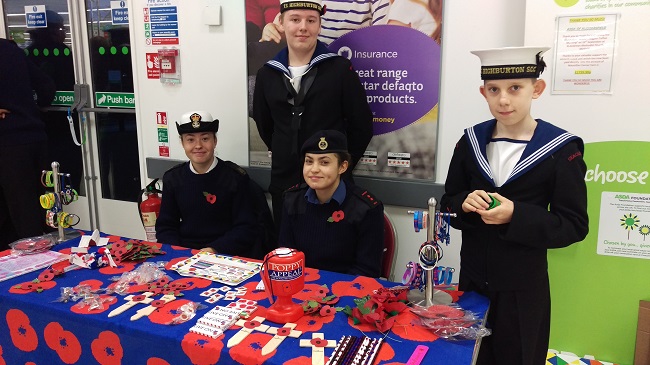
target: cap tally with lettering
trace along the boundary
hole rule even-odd
[[[177,130],[179,135],[189,133],[217,132],[219,127],[219,119],[213,119],[211,114],[205,111],[192,111],[182,115],[179,122],[178,120],[176,123]]]
[[[326,6],[323,6],[321,0],[300,1],[292,0],[281,0],[280,5],[280,12],[282,13],[288,10],[314,10],[318,11],[321,16],[326,13]]]
[[[471,53],[479,57],[481,61],[481,79],[486,80],[509,79],[532,78],[538,78],[545,69],[546,65],[541,55],[550,48],[548,47],[506,47],[502,48],[472,51]]]
[[[306,153],[321,154],[343,152],[347,152],[347,137],[342,133],[335,130],[321,130],[313,135],[308,139],[306,140],[301,149],[301,155],[305,155]]]

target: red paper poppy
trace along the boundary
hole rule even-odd
[[[165,306],[166,302],[162,300],[155,300],[150,303],[151,306],[157,308],[161,308]]]
[[[215,195],[211,194],[207,194],[206,196],[206,200],[211,204],[214,204],[216,202],[217,198]]]
[[[336,314],[336,310],[328,305],[324,305],[320,310],[320,315],[324,317],[329,316],[333,316]]]
[[[91,344],[92,353],[95,359],[102,365],[120,365],[123,357],[123,349],[118,335],[110,331],[104,331],[99,334],[98,338],[94,339]]]
[[[57,322],[51,322],[44,328],[44,336],[47,346],[51,349],[55,351],[61,360],[63,362],[67,364],[74,364],[79,360],[82,351],[80,343],[76,336],[71,331],[65,331],[61,325]]]
[[[126,249],[127,244],[126,243],[125,241],[121,240],[120,241],[118,237],[118,240],[112,244],[111,244],[110,248],[113,252],[117,253],[118,249]]]
[[[261,351],[264,345],[266,345],[272,337],[272,335],[258,332],[253,332],[244,339],[243,339],[241,343],[229,349],[229,353],[233,360],[240,364],[253,365],[260,365],[264,363],[275,354],[275,352],[262,356]]]
[[[224,346],[223,341],[224,336],[220,336],[218,339],[214,339],[189,332],[185,335],[181,343],[182,350],[194,365],[214,365],[220,360],[221,352]]]
[[[107,237],[109,242],[114,242],[122,240],[120,236],[110,235],[108,236]]]
[[[135,295],[137,296],[133,296],[131,300],[133,302],[138,302],[142,301],[147,298],[145,295]]]
[[[162,359],[155,357],[153,357],[148,359],[146,365],[170,365],[168,362]]]
[[[324,339],[316,338],[314,338],[310,340],[311,345],[315,347],[326,347],[326,346],[328,343],[328,341]]]
[[[360,298],[373,293],[373,291],[383,287],[376,279],[363,276],[358,276],[352,281],[342,281],[334,283],[331,288],[332,293],[338,297],[349,296]]]
[[[281,337],[285,337],[290,335],[292,329],[288,327],[281,327],[283,328],[279,328],[276,333],[277,333],[277,335]]]
[[[332,213],[332,216],[327,219],[328,222],[338,222],[344,219],[344,212],[341,210],[340,210]]]
[[[153,323],[159,324],[166,325],[171,323],[175,317],[177,317],[181,314],[180,307],[190,302],[189,300],[183,299],[178,299],[168,303],[168,304],[161,308],[155,311],[148,316],[149,320]]]
[[[28,282],[25,282],[12,286],[9,290],[10,293],[15,294],[27,294],[35,292],[39,292],[53,288],[57,286],[56,281],[50,281],[35,283],[32,281]]]
[[[38,338],[34,328],[30,325],[30,321],[27,315],[19,309],[9,309],[6,314],[6,321],[8,325],[11,338],[15,347],[24,352],[30,352],[35,350],[38,345]]]
[[[47,281],[51,281],[57,275],[61,273],[50,268],[45,270],[39,274],[38,279],[39,281],[43,282]]]

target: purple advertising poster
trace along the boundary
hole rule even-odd
[[[441,0],[410,0],[332,1],[322,0],[327,9],[321,20],[320,40],[328,45],[330,51],[350,60],[365,90],[367,102],[373,114],[373,137],[354,172],[359,175],[379,177],[397,177],[403,179],[434,179],[440,75],[440,34],[442,21]],[[256,71],[287,45],[285,39],[275,42],[278,33],[282,37],[283,29],[278,18],[279,0],[246,0],[249,83],[250,166],[271,166],[271,159],[267,147],[261,139],[252,116],[252,102]]]

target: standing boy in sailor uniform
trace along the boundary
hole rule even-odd
[[[257,222],[253,211],[249,189],[249,178],[244,169],[233,163],[216,158],[215,153],[219,121],[213,119],[210,113],[203,111],[185,113],[176,125],[182,145],[189,160],[170,169],[163,175],[163,190],[160,214],[156,222],[156,234],[158,242],[225,254],[249,257],[257,237]]]
[[[299,152],[304,141],[319,130],[330,129],[341,131],[346,135],[352,159],[349,166],[350,172],[362,156],[373,134],[372,125],[372,113],[366,99],[365,91],[349,60],[329,51],[326,45],[317,39],[321,28],[321,15],[326,11],[319,0],[303,1],[281,0],[280,19],[287,41],[287,47],[260,68],[257,74],[253,103],[253,114],[260,136],[272,154],[272,166],[269,190],[272,197],[273,214],[278,228],[282,210],[282,192],[301,181],[301,162]]]
[[[586,168],[583,158],[583,140],[541,119],[534,119],[530,114],[531,102],[541,96],[546,83],[538,78],[545,66],[541,56],[549,48],[529,47],[515,47],[471,52],[481,59],[483,84],[480,89],[494,118],[467,129],[457,144],[450,165],[440,210],[457,213],[459,217],[452,219],[452,226],[462,231],[461,266],[459,290],[480,292],[491,300],[487,322],[493,334],[483,339],[477,364],[517,365],[545,364],[550,330],[550,294],[547,267],[547,249],[564,247],[584,239],[588,232],[587,197],[584,179]]]

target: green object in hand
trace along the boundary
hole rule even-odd
[[[500,201],[495,198],[495,197],[489,194],[488,194],[491,199],[491,201],[489,204],[488,210],[492,209],[500,205],[501,203]]]

